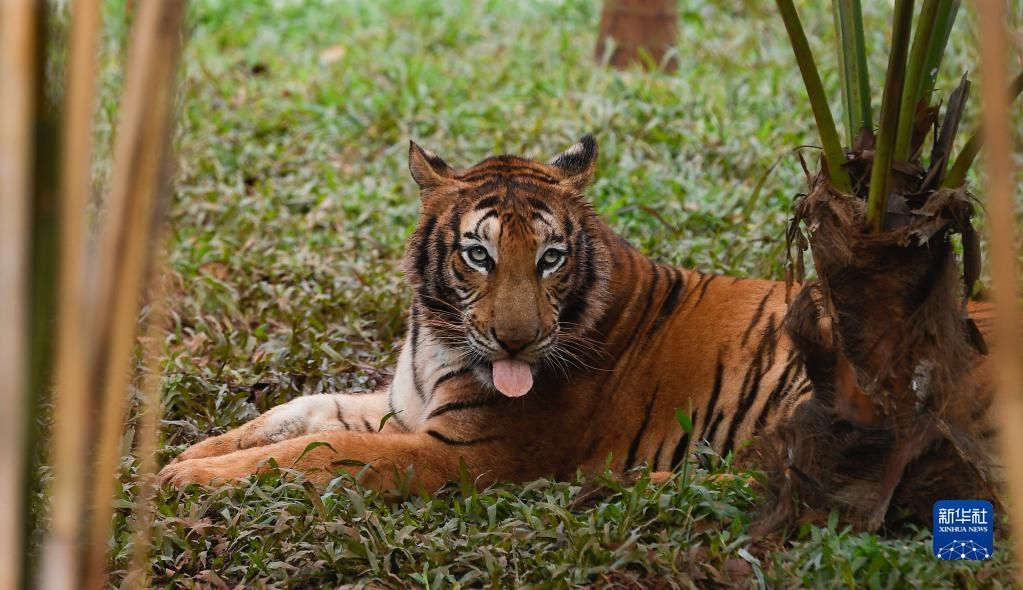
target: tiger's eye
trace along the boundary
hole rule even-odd
[[[541,259],[544,264],[549,267],[557,264],[562,259],[563,255],[560,251],[552,249],[548,249],[544,254]]]
[[[487,250],[481,246],[475,246],[469,250],[468,254],[470,259],[474,262],[478,263],[482,263],[486,262],[489,257]]]

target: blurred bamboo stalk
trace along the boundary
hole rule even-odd
[[[85,581],[87,588],[99,589],[106,585],[107,543],[111,530],[112,503],[123,428],[128,405],[127,393],[132,364],[141,294],[152,269],[158,222],[168,188],[171,122],[175,102],[174,84],[184,11],[184,0],[148,0],[135,7],[131,50],[122,100],[114,157],[114,172],[107,210],[101,223],[100,235],[98,300],[107,312],[98,316],[98,331],[107,337],[105,351],[93,359],[103,363],[102,380],[101,420],[92,493],[93,509],[86,550]]]
[[[156,490],[155,484],[156,456],[161,415],[162,351],[166,327],[166,312],[165,292],[161,280],[156,278],[150,299],[151,307],[146,334],[143,344],[145,373],[142,384],[136,440],[137,469],[132,554],[128,572],[122,587],[126,589],[140,589],[149,587],[149,559],[151,547],[151,530],[154,513],[152,504]]]
[[[25,443],[27,407],[26,398],[28,359],[27,307],[29,227],[33,144],[32,131],[34,94],[37,84],[36,21],[40,4],[32,0],[0,0],[0,117],[0,262],[0,325],[5,330],[0,340],[0,432],[0,590],[13,590],[21,585],[23,552],[21,544],[24,521],[27,484],[22,478],[29,451]]]
[[[1013,148],[1009,108],[1008,41],[1004,0],[977,0],[981,62],[981,84],[983,100],[983,133],[985,145],[988,180],[987,192],[990,229],[990,252],[996,314],[994,363],[998,389],[996,399],[1003,422],[1000,429],[1002,456],[1008,483],[1008,490],[1012,499],[1010,517],[1016,554],[1017,574],[1023,580],[1023,538],[1023,430],[1020,426],[1023,416],[1023,344],[1020,340],[1018,302],[1016,290],[1016,265],[1015,204],[1013,194]]]
[[[54,478],[51,497],[52,519],[42,558],[39,587],[56,590],[74,589],[80,570],[79,546],[84,515],[87,511],[86,498],[86,467],[90,464],[86,436],[91,388],[95,377],[89,370],[86,352],[97,348],[95,343],[86,336],[95,333],[88,324],[91,315],[89,308],[102,303],[88,298],[86,279],[89,245],[89,207],[92,190],[92,116],[95,104],[98,44],[101,21],[99,0],[77,0],[72,4],[64,124],[64,144],[61,175],[60,232],[60,267],[55,378],[54,424],[52,436]]]

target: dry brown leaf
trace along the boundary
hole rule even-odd
[[[319,58],[321,65],[329,65],[343,59],[347,52],[347,49],[341,45],[334,45],[321,52]]]

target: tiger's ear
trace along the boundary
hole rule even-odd
[[[454,170],[445,163],[439,156],[428,150],[423,149],[410,139],[409,152],[409,169],[412,177],[421,189],[427,190],[436,188],[448,181],[454,176]]]
[[[587,134],[576,143],[550,160],[549,164],[556,168],[560,173],[562,178],[562,183],[570,185],[577,190],[582,191],[592,180],[596,166],[598,151],[597,144],[592,135]]]

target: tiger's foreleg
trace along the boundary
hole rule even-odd
[[[247,423],[222,435],[208,438],[188,448],[171,463],[176,463],[189,460],[223,455],[245,449],[269,445],[304,435],[322,432],[349,431],[353,432],[376,433],[380,428],[381,422],[389,410],[387,390],[364,394],[324,394],[299,397],[271,409]],[[396,427],[389,420],[384,426],[385,431]]]
[[[305,435],[268,445],[241,450],[222,455],[184,460],[164,467],[159,476],[160,483],[181,487],[193,483],[207,485],[242,478],[268,469],[271,457],[281,467],[301,471],[314,483],[325,484],[343,470],[359,475],[364,486],[384,492],[435,491],[446,482],[458,478],[462,460],[478,483],[485,484],[500,476],[494,469],[499,464],[500,448],[494,443],[454,446],[425,432],[398,432],[374,434],[351,432],[324,432]],[[311,443],[327,443],[311,448]]]

